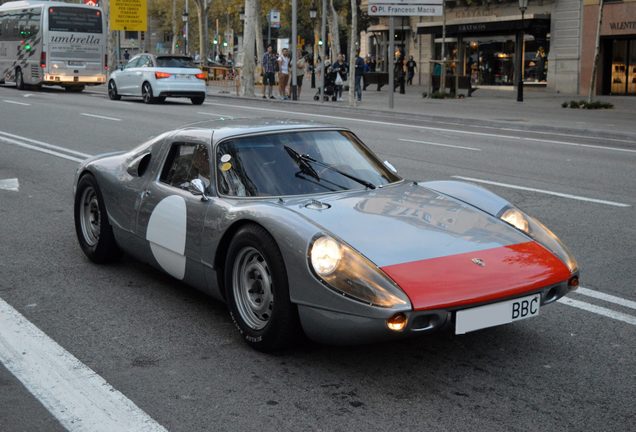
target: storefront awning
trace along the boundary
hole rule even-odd
[[[529,33],[546,34],[550,32],[550,16],[541,14],[527,14],[522,21],[521,15],[505,17],[499,17],[495,20],[467,22],[449,22],[446,26],[446,36],[475,35],[500,34],[504,32],[514,33],[521,30]],[[428,34],[441,36],[443,30],[440,22],[426,22],[417,24],[417,34]]]

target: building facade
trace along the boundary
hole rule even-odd
[[[445,40],[445,52],[447,73],[469,76],[473,85],[486,86],[514,86],[521,73],[525,85],[541,87],[568,94],[577,94],[581,89],[580,74],[583,13],[583,4],[581,0],[530,0],[528,7],[522,17],[517,0],[447,0],[445,34],[444,38],[443,17],[396,17],[394,23],[396,31],[393,36],[396,48],[408,56],[412,55],[419,64],[415,82],[426,84],[435,70],[435,64],[442,60],[442,41]],[[389,18],[383,17],[367,29],[363,43],[369,55],[377,57],[378,66],[386,70],[389,38],[388,30]],[[520,49],[522,62],[517,66]]]

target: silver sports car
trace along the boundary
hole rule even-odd
[[[163,134],[130,151],[99,156],[83,162],[76,173],[74,216],[80,247],[93,262],[102,263],[116,259],[123,251],[227,303],[231,316],[244,340],[257,350],[272,351],[289,345],[302,333],[317,341],[344,344],[389,340],[448,327],[460,334],[539,315],[540,309],[578,287],[578,266],[572,254],[548,228],[504,199],[476,185],[454,181],[416,182],[400,178],[391,164],[381,161],[350,131],[341,127],[289,121],[234,120],[203,123]]]

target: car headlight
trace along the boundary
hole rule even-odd
[[[308,260],[311,268],[317,277],[329,287],[340,293],[368,304],[387,308],[410,305],[408,297],[397,285],[376,266],[367,259],[350,247],[328,236],[323,235],[316,238],[309,247]]]
[[[503,211],[499,217],[506,222],[523,232],[555,254],[568,268],[572,274],[578,270],[578,263],[572,254],[568,249],[556,235],[539,221],[516,208],[509,207]]]

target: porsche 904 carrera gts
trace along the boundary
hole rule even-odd
[[[555,235],[541,223],[501,197],[476,185],[455,181],[418,182],[401,179],[392,165],[382,161],[349,130],[334,126],[288,121],[235,120],[212,122],[164,133],[128,152],[105,154],[83,162],[76,173],[74,216],[80,247],[92,262],[103,263],[117,259],[123,251],[227,303],[232,318],[244,340],[257,350],[272,351],[289,345],[302,333],[317,341],[336,344],[352,344],[395,339],[451,327],[456,335],[536,316],[542,308],[577,288],[579,272],[575,258]]]

